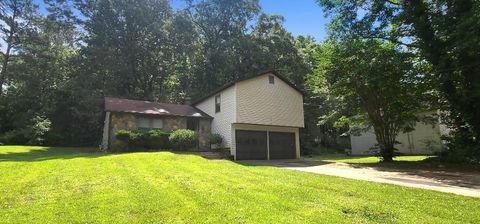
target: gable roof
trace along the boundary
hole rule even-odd
[[[212,118],[212,117],[195,107],[190,105],[174,104],[162,103],[147,101],[136,100],[124,99],[109,97],[105,97],[104,111],[113,112],[120,112],[142,114],[159,115],[176,116],[193,117],[208,118]]]
[[[277,72],[273,70],[269,71],[267,71],[259,73],[255,75],[240,79],[230,82],[223,86],[216,89],[210,93],[194,101],[191,105],[195,105],[218,93],[234,85],[239,82],[247,80],[268,74],[272,74],[274,75],[283,81],[301,94],[304,95],[303,91],[283,76],[281,75]]]

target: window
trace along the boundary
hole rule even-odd
[[[138,118],[137,121],[137,125],[138,129],[150,129],[150,123],[149,119],[145,118]]]
[[[199,131],[199,120],[196,118],[188,118],[187,121],[187,129],[195,131]]]
[[[220,112],[220,108],[221,100],[220,95],[216,95],[215,98],[215,113],[216,113]]]
[[[152,119],[152,128],[155,129],[162,129],[163,127],[163,120],[161,119]]]
[[[274,76],[272,75],[267,76],[269,77],[269,82],[270,84],[274,84]]]
[[[140,130],[158,129],[162,129],[163,127],[163,121],[162,119],[154,118],[149,118],[139,117],[141,118],[137,118],[137,128]]]

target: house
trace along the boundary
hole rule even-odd
[[[229,148],[232,156],[237,160],[255,159],[259,160],[276,159],[294,159],[300,157],[299,128],[304,128],[303,103],[303,93],[291,83],[276,72],[272,71],[258,74],[245,79],[238,80],[230,83],[197,100],[191,104],[169,104],[113,98],[105,98],[105,117],[102,147],[107,149],[118,144],[114,134],[116,130],[123,129],[134,130],[140,128],[155,128],[169,131],[181,128],[188,128],[199,132],[199,145],[201,149],[209,149],[209,137],[211,133],[218,133],[224,138],[222,147]]]
[[[397,152],[401,154],[414,155],[430,155],[442,150],[443,144],[442,146],[441,136],[447,133],[445,129],[441,124],[440,120],[427,123],[421,122],[416,122],[413,131],[405,133],[402,132],[397,135],[396,141],[400,142],[394,146],[398,150]],[[370,129],[357,135],[350,134],[351,146],[351,155],[370,155],[374,153],[374,150],[369,150],[377,145],[376,137],[373,130]],[[430,116],[437,112],[427,112],[417,115],[423,117],[427,115]]]
[[[135,100],[106,97],[104,104],[105,117],[102,144],[102,149],[107,150],[119,147],[121,143],[115,138],[115,132],[121,129],[131,130],[148,129],[158,129],[166,131],[172,131],[178,129],[189,129],[199,132],[199,143],[198,145],[200,149],[210,149],[209,137],[211,132],[211,123],[212,117],[198,109],[188,104],[170,104]]]
[[[212,132],[220,134],[224,140],[224,147],[230,148],[230,153],[237,160],[253,159],[257,160],[276,159],[292,159],[300,157],[299,128],[304,128],[303,93],[291,83],[275,71],[261,73],[249,78],[232,82],[196,101],[192,105],[201,110],[213,118],[212,123]]]

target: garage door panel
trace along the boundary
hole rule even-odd
[[[263,160],[267,159],[268,154],[267,149],[267,132],[261,131],[252,131],[236,130],[235,136],[236,140],[236,160]]]
[[[277,132],[269,132],[269,143],[270,155],[270,159],[295,159],[296,157],[295,133]]]

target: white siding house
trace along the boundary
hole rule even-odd
[[[215,96],[209,97],[200,103],[194,105],[199,109],[210,115],[216,115],[212,121],[212,133],[217,133],[222,135],[225,147],[230,147],[232,139],[230,134],[233,121],[235,121],[236,111],[236,102],[235,104],[236,96],[236,86],[234,85],[225,89],[221,93],[221,110],[219,113],[215,113]]]
[[[292,84],[275,72],[266,72],[244,80],[233,82],[197,101],[193,105],[214,118],[212,124],[212,132],[222,135],[224,142],[223,146],[230,149],[231,155],[238,159],[287,159],[300,158],[299,128],[304,128],[303,94]]]
[[[447,133],[443,132],[439,121],[432,124],[429,123],[417,122],[412,132],[398,134],[396,140],[400,143],[395,145],[395,147],[400,154],[417,155],[421,155],[432,154],[441,150],[442,149],[441,136]],[[358,135],[351,135],[351,155],[367,155],[372,154],[373,150],[368,150],[377,144],[375,135],[372,129],[369,130]],[[429,113],[421,114],[419,115],[422,116]]]

